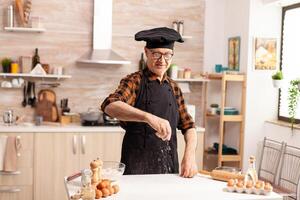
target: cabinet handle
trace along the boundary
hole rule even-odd
[[[11,171],[13,172],[0,171],[0,175],[19,175],[22,173],[19,171]]]
[[[20,151],[22,147],[21,138],[21,136],[16,136],[16,145],[15,143],[16,147],[17,155],[19,158],[21,155]]]
[[[86,139],[85,135],[82,135],[81,140],[82,138],[81,150],[83,155],[84,153],[85,155],[85,149]]]
[[[21,189],[17,188],[0,188],[0,193],[17,193],[21,191]]]
[[[77,154],[77,147],[76,149],[77,145],[77,136],[75,135],[73,135],[73,154]]]

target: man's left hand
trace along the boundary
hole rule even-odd
[[[198,171],[197,167],[194,153],[186,154],[188,153],[186,153],[183,158],[181,165],[181,171],[180,176],[184,177],[185,178],[190,178],[194,177],[197,173]]]

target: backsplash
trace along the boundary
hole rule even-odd
[[[131,61],[130,65],[117,66],[113,65],[85,65],[75,63],[81,56],[92,49],[93,0],[75,1],[70,0],[58,1],[32,0],[32,16],[42,17],[42,23],[46,31],[42,33],[19,33],[2,31],[6,20],[5,11],[11,0],[2,0],[0,4],[0,58],[9,57],[16,59],[20,56],[33,55],[35,48],[39,48],[39,53],[42,63],[47,63],[51,66],[63,66],[66,74],[72,75],[71,79],[63,80],[58,88],[53,88],[57,96],[57,104],[63,98],[69,98],[69,106],[72,112],[80,112],[85,111],[90,107],[98,107],[107,95],[115,89],[122,77],[138,70],[138,62],[145,43],[135,41],[133,36],[137,32],[144,29],[162,26],[172,26],[172,20],[184,20],[184,34],[193,37],[182,44],[176,44],[173,62],[182,67],[190,67],[192,71],[199,72],[203,69],[204,23],[205,0],[191,0],[187,1],[177,0],[143,0],[139,1],[133,0],[113,0],[113,38],[112,45],[114,50],[127,59]],[[0,117],[7,108],[14,109],[15,115],[26,115],[28,120],[32,120],[34,111],[31,107],[23,108],[21,104],[23,99],[22,89],[6,89],[0,88]],[[197,106],[196,114],[197,124],[199,124],[203,112],[199,110],[201,103],[201,84],[194,82],[191,86],[191,93],[185,95],[187,102]]]

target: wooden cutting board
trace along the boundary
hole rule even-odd
[[[26,25],[25,24],[24,12],[23,5],[23,1],[21,0],[16,0],[15,2],[16,6],[19,16],[20,21],[22,26]]]
[[[45,89],[38,92],[38,102],[36,108],[36,115],[41,116],[43,116],[43,121],[53,122],[57,122],[59,118],[57,105],[56,104],[56,95],[54,91],[49,89]]]

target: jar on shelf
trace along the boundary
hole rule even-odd
[[[20,69],[19,71],[19,64],[16,62],[12,62],[11,65],[11,73],[15,73],[13,74],[19,73]]]
[[[169,68],[169,75],[171,79],[176,79],[178,76],[178,66],[175,64],[171,64]]]
[[[189,68],[185,68],[184,71],[184,78],[186,79],[190,79],[191,77],[191,69]]]
[[[184,69],[178,68],[177,77],[179,79],[185,78],[184,77]]]

